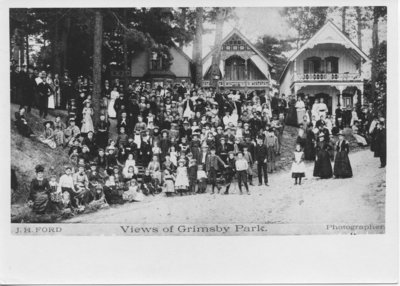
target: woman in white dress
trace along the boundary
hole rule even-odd
[[[51,73],[48,73],[47,77],[46,78],[46,82],[50,87],[51,93],[49,97],[48,98],[48,108],[50,109],[54,109],[55,107],[55,95],[54,97],[55,89],[55,85],[54,85]]]
[[[311,112],[313,117],[318,118],[320,118],[319,113],[320,106],[319,99],[315,99],[314,104],[313,104]]]
[[[299,184],[300,186],[301,184],[301,179],[306,176],[305,175],[304,155],[304,153],[301,149],[301,148],[300,144],[296,144],[296,149],[294,153],[294,160],[292,164],[291,173],[292,171],[292,176],[295,180],[295,185]]]
[[[91,102],[86,100],[85,103],[85,107],[84,107],[82,112],[83,116],[83,121],[81,129],[82,134],[83,133],[87,133],[90,131],[94,132],[93,119],[92,121],[93,110],[91,107]]]
[[[182,102],[181,104],[183,107],[183,117],[191,118],[192,114],[194,114],[194,105],[189,93],[188,94],[187,92],[186,97]]]
[[[299,95],[296,103],[295,106],[297,113],[297,121],[299,125],[303,123],[303,118],[305,114],[305,105],[303,101]]]
[[[116,85],[113,89],[113,90],[110,95],[110,99],[108,103],[108,116],[113,119],[116,118],[117,115],[115,110],[114,107],[115,101],[118,97],[119,99],[119,91],[118,93]]]
[[[325,119],[328,112],[328,108],[326,104],[324,103],[324,99],[322,98],[320,99],[319,110],[319,117],[317,118],[320,118],[322,114],[323,118],[324,119]]]

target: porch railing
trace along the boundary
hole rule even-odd
[[[361,77],[359,73],[295,73],[294,76],[293,82],[309,82],[328,81],[360,81]]]
[[[247,87],[252,87],[250,88],[259,87],[269,87],[270,85],[269,81],[267,80],[252,80],[244,81],[246,80],[232,81],[223,81],[221,80],[217,82],[220,87],[242,87],[240,88]],[[202,81],[202,86],[205,87],[210,87],[212,84],[212,82],[207,80],[203,80],[205,81]]]

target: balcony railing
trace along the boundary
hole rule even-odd
[[[359,73],[308,73],[304,74],[300,73],[295,73],[292,82],[308,82],[329,81],[351,81],[362,81],[361,77]]]
[[[270,87],[270,84],[268,80],[252,80],[244,81],[246,80],[232,81],[225,81],[220,80],[218,83],[219,87],[230,87],[228,88],[235,87],[239,87],[241,88],[248,87],[252,88],[257,87]],[[211,81],[205,80],[206,81],[202,81],[202,86],[205,87],[209,87],[213,84],[212,83]]]

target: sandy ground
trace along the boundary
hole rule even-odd
[[[284,171],[270,175],[269,187],[264,186],[260,187],[256,186],[250,188],[251,195],[239,195],[237,186],[229,196],[205,194],[167,198],[162,194],[155,197],[147,197],[144,202],[127,204],[66,220],[65,223],[129,223],[133,224],[160,223],[186,223],[190,224],[229,223],[268,223],[303,224],[340,223],[384,223],[385,217],[385,169],[379,169],[379,158],[373,158],[373,154],[368,149],[350,154],[354,177],[349,179],[333,179],[323,180],[312,177],[313,164],[306,164],[306,179],[301,186],[295,186],[289,171]]]

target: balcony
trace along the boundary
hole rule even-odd
[[[227,81],[219,80],[218,83],[219,87],[232,88],[247,88],[245,87],[252,88],[260,87],[265,88],[270,87],[270,84],[268,80],[251,80]],[[203,80],[202,82],[202,86],[205,87],[210,87],[212,86],[212,82],[207,80]]]
[[[305,74],[301,73],[297,73],[292,76],[292,82],[343,82],[347,82],[362,81],[362,79],[359,73],[307,73]]]

